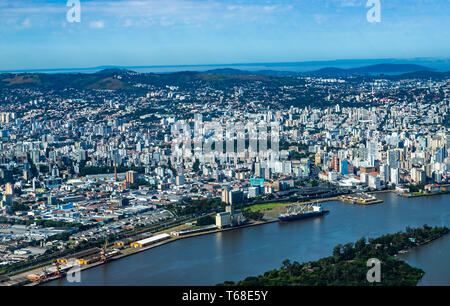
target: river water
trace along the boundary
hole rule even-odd
[[[373,237],[404,230],[406,226],[417,227],[427,224],[450,227],[450,195],[445,195],[415,198],[404,198],[392,193],[376,194],[384,203],[368,206],[362,206],[336,202],[322,203],[323,207],[330,210],[330,214],[318,218],[302,220],[284,224],[274,223],[212,234],[183,239],[81,272],[81,283],[70,283],[64,278],[48,283],[48,285],[213,285],[228,280],[241,280],[248,276],[258,275],[270,269],[279,268],[284,258],[301,262],[314,260],[331,255],[334,245],[353,242],[364,236]],[[426,273],[418,285],[450,285],[450,234],[443,238],[401,256],[412,265],[422,268]]]

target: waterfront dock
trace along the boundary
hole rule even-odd
[[[343,202],[362,205],[371,205],[376,204],[384,202],[383,201],[370,194],[364,193],[354,193],[356,194],[343,195],[339,196],[339,200]]]
[[[410,225],[411,221],[433,225],[441,225],[441,220],[435,220],[435,214],[442,215],[448,212],[448,195],[441,197],[429,197],[434,205],[424,206],[421,198],[402,198],[393,193],[375,195],[385,201],[380,205],[371,206],[369,210],[358,209],[359,205],[346,205],[341,202],[331,202],[326,206],[332,211],[328,217],[279,225],[275,223],[268,223],[263,226],[252,226],[251,229],[237,230],[230,229],[226,233],[196,236],[200,239],[177,239],[175,243],[160,247],[155,245],[151,251],[144,252],[138,248],[133,250],[140,252],[136,256],[110,262],[107,267],[98,267],[81,273],[82,285],[117,285],[124,283],[135,285],[213,285],[228,279],[239,279],[242,275],[234,270],[230,272],[229,265],[234,264],[244,267],[253,261],[254,256],[262,259],[267,262],[271,262],[273,267],[278,267],[285,258],[289,258],[295,245],[298,260],[304,261],[310,259],[311,246],[315,250],[317,258],[328,256],[330,251],[336,243],[335,236],[328,233],[335,232],[349,241],[362,237],[372,237],[373,233],[393,233]],[[72,285],[64,277],[51,283],[49,285]],[[275,210],[283,211],[284,207],[277,207],[267,211],[276,216]],[[196,265],[190,264],[200,259],[204,264],[201,269]],[[128,274],[129,269],[142,271],[136,274]],[[262,274],[271,265],[254,272]],[[210,272],[220,266],[220,274]],[[186,278],[178,278],[181,272]],[[446,217],[443,224],[448,226]],[[169,276],[162,279],[160,275]],[[428,273],[434,272],[423,269]],[[316,243],[320,238],[320,244]],[[378,226],[382,223],[383,227]]]
[[[276,222],[276,220],[260,220],[246,223],[238,226],[231,227],[220,229],[216,229],[200,232],[195,232],[191,234],[187,234],[182,236],[170,236],[168,239],[144,246],[140,247],[128,247],[123,249],[116,255],[110,258],[106,261],[98,261],[86,264],[79,265],[78,268],[80,272],[114,261],[154,248],[179,240],[198,236],[230,231],[255,226]],[[76,267],[67,263],[61,265],[61,269],[64,273],[56,275],[52,275],[48,277],[42,278],[37,281],[32,281],[27,277],[33,274],[42,274],[44,270],[51,271],[55,268],[51,265],[42,268],[38,268],[30,271],[21,273],[11,277],[11,284],[26,286],[35,286],[47,283],[65,277],[67,272]]]

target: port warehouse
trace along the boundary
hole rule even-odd
[[[131,243],[137,241],[145,239],[150,237],[154,234],[150,233],[143,233],[138,235],[137,235],[115,242],[114,245],[118,247],[123,247],[131,245]]]
[[[129,245],[135,248],[139,248],[143,247],[159,242],[169,239],[172,235],[165,233],[153,236],[149,233],[145,233],[138,235],[119,241],[115,242],[115,246],[122,247]],[[57,262],[61,264],[67,264],[74,261],[82,265],[87,265],[99,261],[101,257],[100,253],[101,249],[97,247],[82,251],[63,258],[58,258]],[[211,225],[200,228],[192,230],[180,231],[170,233],[174,236],[182,236],[217,229],[217,226]]]
[[[205,226],[200,228],[188,230],[181,231],[177,231],[171,232],[171,235],[176,236],[183,236],[191,234],[199,233],[207,231],[210,231],[218,229],[219,228],[215,225],[208,225],[210,226]]]
[[[76,253],[67,257],[57,259],[57,262],[61,264],[67,264],[72,261],[75,261],[81,265],[85,265],[93,263],[100,260],[101,256],[101,249],[97,247]],[[170,234],[162,234],[150,237],[148,236],[152,234],[146,233],[129,238],[115,243],[116,246],[122,246],[129,245],[132,247],[142,247],[170,238]]]
[[[93,263],[99,261],[101,257],[100,254],[93,254],[93,255],[81,258],[78,259],[78,263],[81,265],[85,265]]]
[[[158,242],[169,239],[171,237],[169,234],[165,233],[158,235],[141,240],[134,242],[133,242],[129,245],[136,248],[140,247],[144,247],[152,244]]]
[[[22,277],[14,279],[10,279],[10,277],[4,275],[0,275],[0,286],[21,286],[26,284],[29,282],[27,278],[26,277]]]
[[[96,260],[100,258],[100,253],[101,249],[97,247],[93,248],[91,248],[87,250],[76,253],[67,257],[57,259],[57,262],[61,264],[66,264],[74,260],[81,264],[87,264],[88,260],[89,262],[93,262]]]
[[[92,248],[87,250],[76,253],[67,257],[57,259],[57,262],[61,264],[67,264],[75,262],[81,265],[85,265],[93,263],[99,261],[102,257],[100,248]],[[119,250],[113,250],[112,252],[108,252],[105,256],[110,257],[119,254]]]

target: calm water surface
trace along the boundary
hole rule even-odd
[[[450,195],[434,196],[408,199],[389,193],[376,195],[385,203],[369,206],[361,206],[335,202],[323,203],[324,208],[331,210],[327,216],[284,224],[274,223],[242,229],[184,239],[171,243],[84,271],[81,275],[81,284],[72,284],[63,279],[52,282],[46,285],[213,285],[228,280],[241,280],[248,276],[261,274],[270,269],[279,268],[284,258],[301,262],[314,260],[331,255],[333,247],[340,243],[354,242],[363,236],[372,237],[404,230],[406,226],[417,227],[425,224],[450,227]],[[426,272],[419,285],[450,285],[450,236],[401,256],[411,264],[421,268]]]

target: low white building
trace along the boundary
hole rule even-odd
[[[375,189],[379,189],[381,186],[381,182],[379,177],[378,176],[370,175],[368,177],[368,186],[371,188]]]
[[[229,212],[221,212],[216,215],[216,225],[218,228],[222,228],[227,227],[231,225],[231,213]]]

